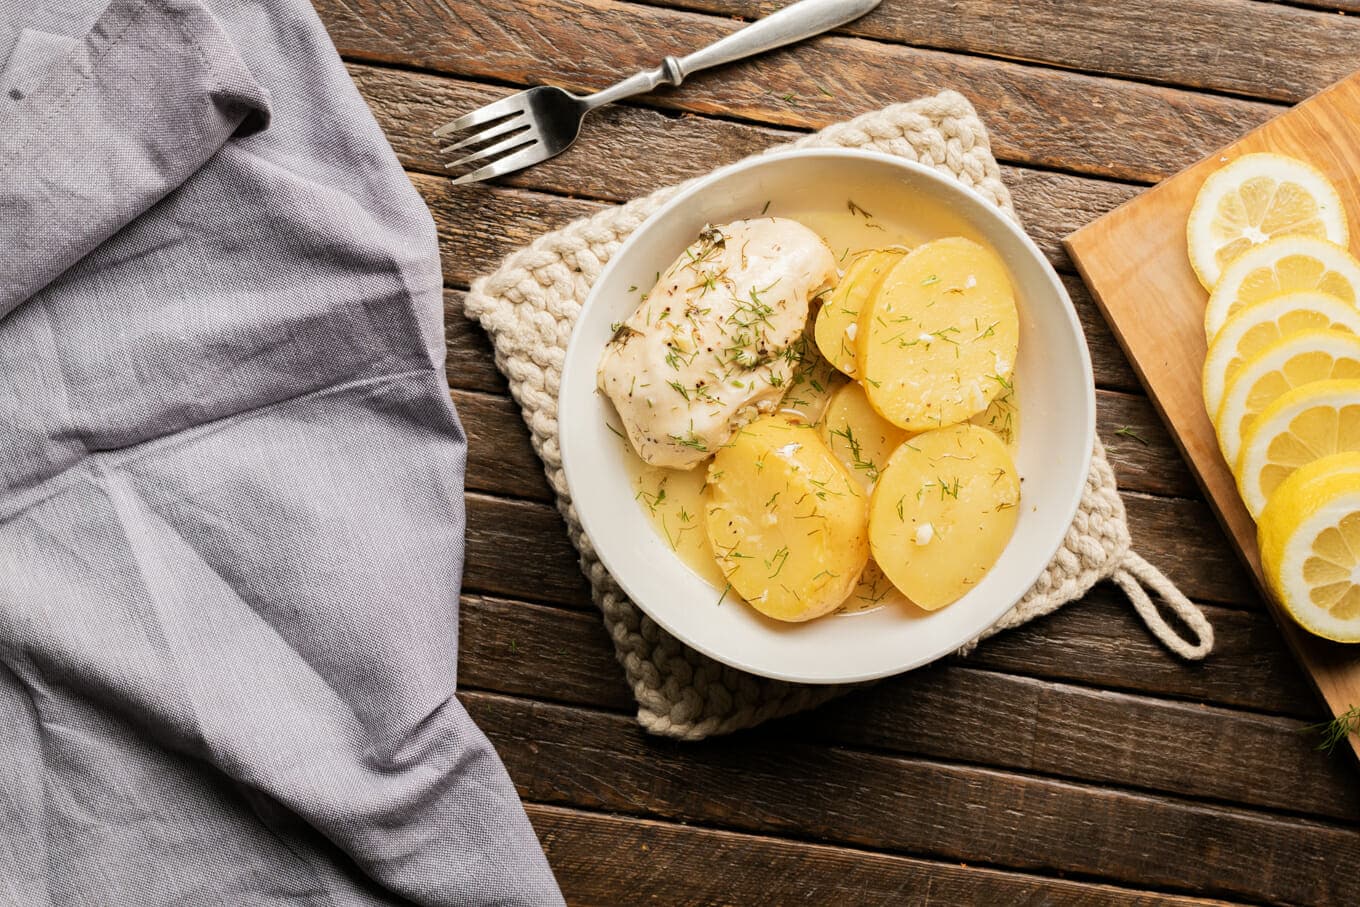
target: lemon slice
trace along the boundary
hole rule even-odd
[[[1348,228],[1343,204],[1336,189],[1317,168],[1296,159],[1269,153],[1246,154],[1211,174],[1204,182],[1191,209],[1187,225],[1189,259],[1203,287],[1213,289],[1227,265],[1253,247],[1282,236],[1305,236],[1328,240],[1343,246],[1348,242]]]
[[[1322,292],[1354,305],[1360,294],[1360,262],[1344,248],[1324,240],[1302,237],[1283,237],[1250,249],[1228,266],[1209,298],[1205,316],[1206,335],[1211,342],[1229,317],[1238,311],[1285,293],[1309,290]]]
[[[1259,519],[1258,540],[1266,581],[1278,602],[1307,632],[1340,642],[1360,642],[1360,452],[1343,452],[1320,459],[1296,471],[1278,487]]]
[[[1241,496],[1253,518],[1259,517],[1273,491],[1297,469],[1333,453],[1360,450],[1360,380],[1332,380],[1311,383],[1291,390],[1266,408],[1245,435],[1236,471]]]
[[[1297,333],[1277,342],[1246,363],[1228,386],[1214,422],[1221,448],[1228,463],[1235,463],[1245,433],[1268,406],[1290,390],[1313,382],[1334,379],[1360,379],[1360,337],[1348,332],[1322,330]]]
[[[1245,362],[1286,336],[1309,330],[1341,330],[1360,335],[1360,311],[1336,298],[1314,291],[1285,294],[1241,310],[1228,319],[1210,345],[1203,370],[1203,391],[1206,409],[1211,418],[1217,415],[1226,388]]]

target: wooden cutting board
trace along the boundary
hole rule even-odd
[[[1268,602],[1255,539],[1255,525],[1239,498],[1231,473],[1221,456],[1201,395],[1201,372],[1206,352],[1202,317],[1208,297],[1193,274],[1186,252],[1185,225],[1195,196],[1207,176],[1228,161],[1250,152],[1273,151],[1309,161],[1327,175],[1342,193],[1351,226],[1353,253],[1360,248],[1360,75],[1354,74],[1071,235],[1064,243],[1228,533]],[[1302,632],[1271,600],[1271,608],[1289,644],[1334,715],[1360,704],[1360,646],[1337,645]],[[1351,745],[1360,755],[1360,740],[1351,736]]]

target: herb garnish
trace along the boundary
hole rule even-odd
[[[867,220],[873,219],[873,215],[865,209],[853,201],[848,199],[847,202],[847,207],[851,214],[863,217]]]
[[[1321,734],[1322,739],[1315,748],[1330,753],[1347,741],[1351,734],[1360,733],[1360,706],[1352,705],[1344,712],[1331,720],[1303,727],[1301,731]]]
[[[1119,436],[1131,438],[1141,443],[1145,446],[1150,446],[1150,442],[1139,434],[1129,425],[1123,425],[1114,432]]]

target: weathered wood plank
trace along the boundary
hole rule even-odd
[[[870,14],[840,29],[838,33],[938,49],[1012,59],[1087,72],[1288,102],[1301,100],[1360,67],[1360,22],[1342,16],[1328,16],[1286,5],[1259,4],[1244,0],[1180,0],[1173,4],[1144,0],[1096,0],[1076,6],[1064,0],[916,0],[901,3],[888,1]],[[785,4],[776,0],[641,0],[650,4],[750,19],[766,15]],[[1288,66],[1262,66],[1266,59],[1288,60]]]
[[[835,904],[844,907],[893,907],[941,902],[961,907],[1003,904],[1060,907],[1098,903],[1112,907],[1187,907],[1222,903],[961,865],[942,863],[811,843],[588,812],[530,803],[525,806],[568,902],[577,907],[616,907],[620,904],[681,905],[688,907],[723,907],[734,904]],[[720,866],[722,871],[697,871]]]
[[[841,37],[823,37],[722,71],[700,74],[679,91],[653,93],[645,104],[803,128],[816,128],[885,105],[953,86],[969,96],[993,128],[994,148],[1007,160],[1147,182],[1156,181],[1277,113],[1277,106],[998,61]],[[451,7],[436,0],[416,0],[396,6],[373,0],[315,0],[340,51],[355,60],[396,63],[458,75],[527,84],[549,82],[577,89],[598,88],[655,64],[663,54],[691,51],[739,27],[725,18],[637,6],[612,0],[541,0],[530,17],[508,0],[494,0]]]
[[[1142,387],[1089,292],[1079,278],[1070,275],[1059,274],[1074,304],[1086,338],[1092,363],[1094,381],[1098,387],[1142,393]]]
[[[1216,648],[1211,659],[1193,664],[1175,658],[1148,634],[1118,591],[1107,583],[1051,616],[993,637],[956,663],[1025,676],[1260,711],[1285,713],[1309,723],[1319,720],[1323,710],[1296,667],[1268,616],[1203,605],[1216,630]],[[464,596],[463,682],[478,687],[630,711],[632,703],[599,615],[592,610],[569,610],[486,596]]]
[[[859,752],[780,739],[780,727],[696,745],[649,739],[628,717],[467,691],[460,697],[495,744],[525,799],[777,834],[792,834],[922,856],[1058,874],[1072,874],[1193,893],[1275,901],[1348,904],[1360,900],[1360,876],[1335,870],[1360,860],[1360,830],[1322,823],[980,768]]]
[[[1113,466],[1119,487],[1123,490],[1184,497],[1198,497],[1199,490],[1155,410],[1144,396],[1097,390],[1097,431],[1106,447],[1107,457]]]
[[[1300,721],[1084,688],[947,665],[928,670],[853,696],[840,704],[790,721],[793,737],[829,743],[941,758],[1112,785],[1327,816],[1349,821],[1360,818],[1360,796],[1345,752],[1332,757],[1320,752]]]
[[[459,686],[609,709],[631,714],[636,707],[621,667],[616,660],[612,642],[597,610],[579,611],[473,594],[462,595],[460,606]]]
[[[894,678],[803,717],[788,719],[782,732],[794,739],[925,756],[1081,780],[1353,820],[1360,817],[1360,795],[1345,753],[1331,757],[1315,749],[1316,736],[1305,731],[1310,722],[1071,685],[977,668],[981,661],[970,659],[946,663]],[[607,635],[596,615],[469,595],[463,602],[461,639],[464,652],[462,686],[632,713],[633,705]]]
[[[501,188],[485,184],[463,187],[457,192],[449,191],[448,180],[421,174],[411,174],[412,182],[425,198],[437,224],[445,282],[467,286],[478,276],[491,273],[505,256],[547,233],[565,226],[577,218],[590,215],[607,206],[603,202],[573,199],[516,189]]]
[[[542,465],[532,447],[529,430],[522,419],[518,405],[508,397],[454,390],[452,396],[469,441],[466,486],[473,490],[553,503],[553,493],[546,480]]]
[[[1133,492],[1122,493],[1127,512],[1134,549],[1159,568],[1187,595],[1196,600],[1263,608],[1263,603],[1248,578],[1246,570],[1230,548],[1220,526],[1202,500],[1160,498]]]
[[[1110,583],[1098,584],[1086,597],[1047,617],[988,639],[963,662],[1027,675],[1109,688],[1211,702],[1234,707],[1287,714],[1315,721],[1322,717],[1322,706],[1286,648],[1272,619],[1261,608],[1251,612],[1201,604],[1216,633],[1213,655],[1201,662],[1187,662],[1174,657],[1146,631],[1121,591]]]
[[[499,184],[619,202],[648,193],[802,136],[801,132],[687,114],[680,115],[632,105],[610,105],[590,115],[576,144],[559,157],[498,180]],[[438,175],[446,173],[432,130],[453,118],[499,99],[515,90],[504,86],[349,62],[348,69],[406,169]]]
[[[544,504],[507,500],[472,492],[465,496],[467,527],[464,585],[469,590],[535,601],[547,601],[583,608],[592,607],[588,586],[578,566],[578,557],[567,536],[564,523],[555,509]]]
[[[503,394],[508,394],[508,383],[495,366],[492,346],[484,330],[465,316],[463,306],[465,291],[446,288],[444,293],[445,337],[448,354],[447,368],[450,385],[455,388]]]

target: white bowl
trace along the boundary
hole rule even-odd
[[[570,494],[582,524],[604,566],[639,607],[671,634],[714,659],[757,675],[806,683],[863,681],[910,670],[954,651],[1000,619],[1032,585],[1061,544],[1081,498],[1093,445],[1095,418],[1093,381],[1088,351],[1073,305],[1042,251],[995,206],[952,179],[923,166],[881,154],[839,149],[793,151],[765,156],[717,171],[676,196],[645,222],[614,255],[586,301],[567,351],[559,399],[560,450]],[[625,452],[606,424],[613,407],[596,389],[596,369],[613,324],[624,319],[638,303],[637,287],[647,287],[695,238],[703,226],[755,216],[769,203],[769,214],[847,207],[848,198],[867,208],[920,211],[929,235],[963,234],[992,247],[1006,263],[1017,292],[1021,335],[1016,376],[1020,410],[1017,467],[1023,479],[1021,509],[1014,535],[998,562],[975,588],[952,605],[933,613],[890,608],[787,625],[767,618],[737,600],[716,607],[721,592],[686,566],[657,532],[635,499]]]

